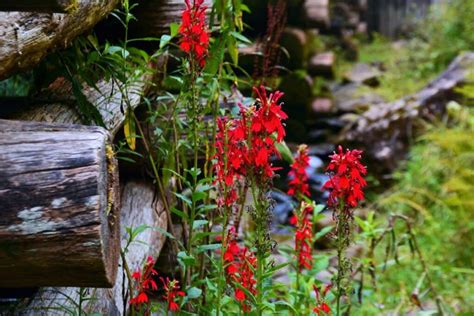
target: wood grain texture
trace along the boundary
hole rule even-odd
[[[47,91],[40,95],[41,99],[61,100],[60,101],[42,102],[36,105],[30,104],[29,109],[10,117],[17,120],[41,121],[48,122],[78,124],[82,123],[82,118],[77,109],[73,95],[71,85],[65,78],[58,78],[52,83]],[[116,84],[106,80],[100,80],[96,85],[98,89],[84,85],[83,92],[88,101],[96,107],[102,116],[105,126],[113,137],[120,128],[125,118],[123,110],[126,107],[124,103],[124,96]],[[147,80],[150,78],[144,76],[143,81],[138,81],[126,90],[130,105],[134,109],[140,104],[141,98],[149,85]]]
[[[127,238],[126,227],[137,227],[142,224],[160,228],[166,231],[167,227],[167,219],[161,201],[157,199],[153,185],[137,181],[132,181],[125,184],[122,191],[121,230],[122,246],[124,246]],[[79,301],[79,288],[69,287],[59,288],[41,288],[36,295],[22,306],[17,307],[16,313],[23,315],[45,315],[64,315],[63,307],[75,310],[74,302]],[[98,289],[90,288],[86,289],[87,297],[95,298],[84,303],[83,312],[88,313],[99,313],[103,315],[126,315],[125,307],[128,302],[128,283],[124,281],[124,275],[120,272],[117,276],[116,283],[112,289]],[[157,230],[150,228],[139,234],[125,255],[128,265],[132,271],[141,266],[148,256],[157,257],[160,253],[166,237]]]
[[[57,13],[5,12],[0,12],[0,80],[4,79],[16,72],[28,69],[38,64],[41,59],[51,52],[57,49],[67,47],[76,36],[91,28],[104,17],[118,4],[118,0],[76,0],[76,8],[67,14]]]
[[[0,203],[1,207],[0,226],[0,287],[57,286],[69,285],[106,287],[113,285],[116,277],[119,248],[119,209],[117,163],[113,156],[107,155],[107,148],[110,144],[108,132],[102,128],[29,122],[20,122],[0,120]]]
[[[137,0],[138,5],[135,10],[134,14],[137,18],[137,20],[131,24],[131,32],[135,37],[152,36],[160,36],[164,34],[169,34],[170,30],[169,26],[172,23],[180,23],[182,13],[185,8],[185,0]],[[212,0],[204,0],[204,5],[208,7],[209,13],[212,6]]]
[[[64,13],[69,6],[74,3],[74,0],[2,0],[0,3],[0,11],[11,11],[24,12],[47,13]]]

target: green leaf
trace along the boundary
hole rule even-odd
[[[217,244],[199,245],[197,248],[198,252],[202,252],[211,250],[215,250],[220,249],[222,245],[219,243]]]
[[[332,230],[333,226],[328,226],[326,227],[325,227],[315,234],[315,239],[318,239],[324,236],[330,232]]]
[[[207,193],[203,192],[202,192],[197,191],[192,194],[192,201],[197,202],[201,200],[202,200],[207,197]]]
[[[161,49],[167,45],[170,41],[173,38],[170,36],[165,34],[161,36],[160,41],[159,48]]]
[[[281,141],[283,142],[276,143],[276,147],[282,158],[289,163],[293,163],[294,161],[294,159],[290,149],[288,147],[286,143],[287,142]]]
[[[135,121],[132,110],[128,108],[127,108],[125,117],[124,128],[124,133],[126,140],[127,143],[130,149],[133,151],[136,149],[136,126]]]
[[[240,33],[236,32],[231,32],[231,35],[238,40],[239,40],[244,43],[248,44],[252,44],[252,41]]]
[[[230,37],[229,36],[227,45],[229,54],[234,64],[234,65],[238,65],[238,52],[237,43],[235,39],[236,38]]]
[[[193,230],[200,228],[200,227],[205,225],[209,222],[206,220],[195,220],[193,223]]]
[[[189,198],[182,194],[178,193],[175,192],[174,195],[176,196],[185,203],[189,205],[190,206],[192,205],[192,201]]]
[[[171,37],[175,37],[178,33],[178,32],[180,25],[178,23],[174,22],[170,24],[170,33]]]
[[[194,299],[200,297],[202,293],[202,290],[198,288],[194,287],[193,287],[187,290],[187,297],[190,299]]]

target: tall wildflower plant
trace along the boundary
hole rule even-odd
[[[214,163],[219,191],[218,203],[223,211],[224,215],[227,219],[237,198],[236,190],[242,184],[247,187],[252,197],[252,206],[249,210],[255,226],[253,245],[254,251],[243,251],[243,256],[240,260],[241,264],[245,261],[248,266],[247,272],[255,270],[256,290],[250,281],[245,284],[252,285],[252,289],[248,289],[243,293],[236,289],[235,297],[238,301],[250,295],[255,297],[251,300],[256,306],[257,315],[263,314],[265,293],[264,280],[269,277],[266,271],[268,258],[273,245],[268,229],[270,221],[270,200],[268,193],[272,186],[272,182],[276,168],[271,165],[270,158],[274,155],[279,155],[276,144],[282,141],[285,135],[283,121],[288,117],[282,110],[279,101],[283,94],[277,91],[268,95],[264,87],[254,88],[254,92],[257,97],[255,105],[248,107],[240,106],[240,114],[236,119],[220,119],[216,142],[217,152]],[[225,239],[228,246],[225,250],[228,255],[232,239],[229,234]],[[243,304],[241,309],[246,312],[251,310],[251,305]],[[240,291],[244,287],[244,283],[239,284]],[[243,271],[237,273],[242,277]],[[236,278],[230,278],[234,283]],[[227,229],[224,225],[223,230]]]
[[[341,312],[341,298],[347,294],[350,287],[350,278],[351,264],[349,260],[345,257],[345,253],[352,239],[352,233],[354,214],[354,210],[358,203],[364,199],[364,195],[363,188],[367,185],[364,177],[367,172],[366,167],[362,165],[360,161],[362,153],[360,150],[344,150],[340,145],[337,152],[330,156],[331,160],[327,168],[330,178],[324,185],[323,188],[329,191],[328,205],[333,211],[333,216],[336,222],[336,238],[338,265],[334,282],[335,284],[336,312],[339,316]]]

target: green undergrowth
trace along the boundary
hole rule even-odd
[[[446,5],[434,6],[427,18],[420,22],[413,33],[409,37],[392,42],[387,39],[375,34],[370,42],[361,42],[359,49],[359,61],[363,63],[380,64],[384,71],[383,75],[380,79],[380,85],[374,89],[363,87],[361,93],[370,90],[382,96],[388,101],[395,100],[417,92],[444,70],[448,65],[460,52],[474,50],[474,0],[455,0]],[[351,63],[341,61],[339,67],[339,75],[350,69]]]
[[[384,227],[389,214],[402,214],[411,218],[420,249],[426,261],[430,276],[448,314],[465,315],[473,315],[474,306],[474,235],[474,101],[467,99],[461,104],[453,102],[448,104],[449,122],[440,123],[427,127],[427,131],[411,149],[409,161],[395,175],[395,186],[376,200],[374,209],[377,213],[380,227]],[[388,260],[385,272],[381,272],[386,256],[386,249],[384,244],[377,251],[375,257],[379,272],[376,289],[370,286],[365,293],[367,301],[358,312],[359,315],[377,315],[382,311],[388,310],[403,314],[415,309],[414,301],[410,297],[417,287],[421,302],[426,310],[434,309],[434,299],[432,291],[426,292],[428,285],[426,280],[420,281],[423,272],[420,262],[413,256],[409,245],[403,238],[403,228],[397,226],[401,235],[396,238],[398,245],[398,263],[392,258]],[[461,92],[468,96],[474,96],[474,83],[463,88]]]

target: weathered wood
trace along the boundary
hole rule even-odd
[[[143,224],[149,225],[151,228],[144,231],[137,236],[134,243],[129,247],[129,251],[125,255],[129,268],[133,271],[140,266],[148,256],[157,257],[160,253],[166,237],[156,229],[151,229],[158,227],[166,232],[167,226],[167,217],[160,200],[156,197],[153,185],[135,181],[130,181],[124,187],[122,193],[121,226],[122,245],[123,247],[128,236],[125,230],[126,227],[137,227]],[[64,315],[64,308],[77,310],[74,302],[79,302],[79,288],[43,288],[26,304],[17,308],[17,313],[23,315]],[[105,315],[126,315],[124,308],[128,302],[128,282],[124,281],[124,275],[120,272],[112,289],[86,289],[87,297],[93,299],[86,302],[82,307],[84,313],[99,313]],[[126,294],[124,298],[122,293]]]
[[[185,8],[185,0],[137,0],[138,5],[133,13],[137,20],[131,24],[131,34],[136,37],[153,36],[160,36],[164,34],[169,34],[170,30],[170,23],[180,23],[182,13]],[[212,0],[204,0],[204,5],[208,7],[209,13],[212,6]]]
[[[64,13],[69,8],[73,9],[74,0],[2,0],[0,3],[0,11],[12,11],[25,12],[48,13]]]
[[[13,119],[22,120],[39,121],[61,123],[79,124],[82,123],[82,117],[77,108],[73,96],[71,84],[65,78],[58,78],[41,97],[42,101],[35,105],[34,101],[30,102],[29,109],[8,117]],[[98,89],[84,85],[83,93],[88,101],[96,107],[100,113],[107,129],[113,137],[120,128],[124,120],[124,110],[126,106],[124,99],[125,97],[117,85],[110,81],[102,80],[96,84]],[[127,89],[127,96],[132,109],[136,108],[139,104],[142,96],[149,85],[148,78],[143,77],[143,80],[137,82]],[[48,98],[59,101],[44,102]]]
[[[474,69],[474,52],[468,52],[462,54],[455,59],[445,71],[420,91],[412,95],[393,102],[371,105],[369,109],[356,119],[350,128],[343,135],[344,140],[355,143],[366,150],[367,156],[377,162],[374,166],[379,166],[387,171],[393,170],[404,157],[408,146],[408,141],[416,132],[416,127],[418,119],[430,119],[444,113],[447,102],[454,99],[456,95],[455,89],[469,81]]]
[[[113,285],[116,277],[119,248],[119,208],[117,163],[113,156],[108,133],[103,128],[0,120],[0,202],[2,206],[0,220],[0,287],[55,286],[71,285],[105,287]]]
[[[0,12],[0,80],[4,79],[16,72],[30,68],[38,64],[40,60],[52,51],[61,48],[67,47],[72,40],[77,36],[92,27],[109,13],[117,4],[119,0],[103,0],[99,1],[83,0],[74,0],[76,1],[74,10],[67,14],[53,13],[55,14],[41,13],[13,12]]]

